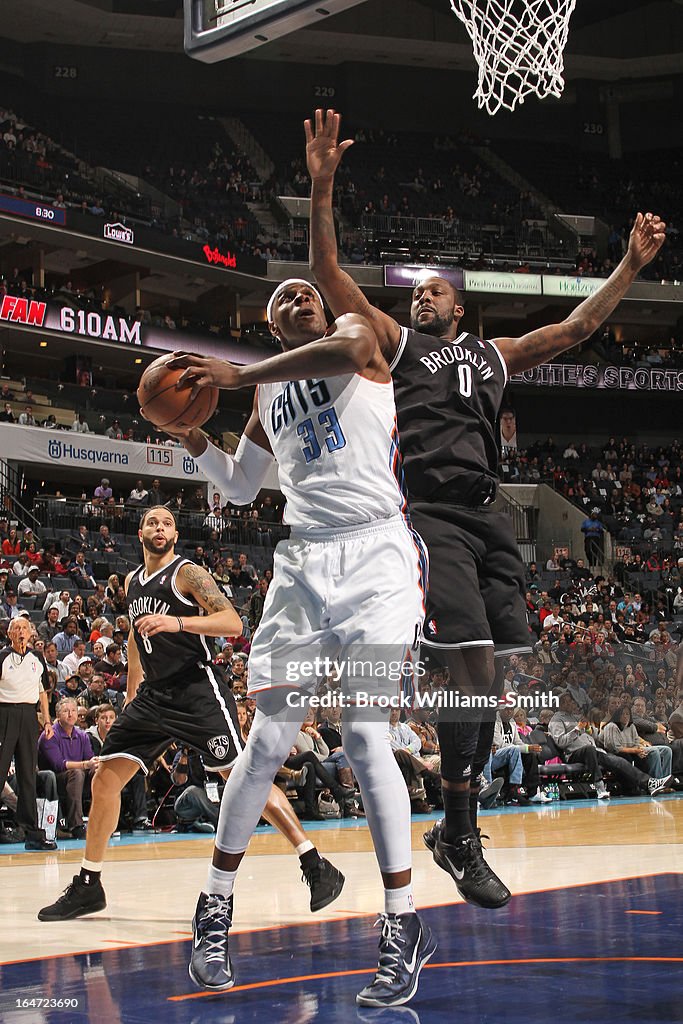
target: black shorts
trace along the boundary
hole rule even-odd
[[[412,523],[426,543],[429,555],[429,586],[423,640],[426,646],[453,648],[495,647],[496,656],[532,651],[526,613],[524,573],[510,518],[504,513],[485,507],[470,508],[458,505],[415,500],[411,502]]]
[[[202,755],[207,769],[219,770],[230,767],[243,747],[233,694],[211,665],[207,665],[193,678],[170,678],[162,691],[143,682],[134,699],[124,709],[113,725],[103,744],[100,760],[122,757],[137,762],[146,774],[153,763],[174,740],[191,747]]]

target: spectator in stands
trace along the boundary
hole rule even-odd
[[[99,529],[99,534],[96,541],[96,549],[101,552],[115,552],[118,548],[118,543],[110,532],[109,526],[105,524],[102,524]]]
[[[26,405],[24,411],[19,415],[18,422],[20,425],[37,426],[37,424],[33,414],[31,405]]]
[[[108,502],[113,495],[113,491],[110,485],[110,482],[108,478],[102,478],[100,484],[94,489],[93,497],[100,499],[101,502]],[[114,422],[119,423],[116,419]]]
[[[20,598],[36,598],[36,607],[41,608],[47,592],[47,586],[39,579],[40,569],[33,564],[28,570],[27,576],[21,579],[18,585],[18,594]]]
[[[149,502],[149,491],[145,488],[142,480],[137,480],[135,486],[131,491],[126,501],[126,505],[134,507],[146,507]]]
[[[86,434],[91,433],[88,423],[83,419],[83,415],[81,413],[77,413],[72,423],[71,427],[71,431]]]
[[[590,733],[590,722],[580,715],[578,707],[569,693],[565,693],[560,696],[560,710],[554,714],[549,724],[549,735],[560,750],[564,759],[569,763],[579,762],[584,764],[596,786],[598,800],[610,796],[602,776],[602,767],[608,768],[633,792],[654,795],[662,790],[666,784],[664,780],[652,779],[645,773],[624,759],[598,748],[595,739]]]
[[[69,674],[77,674],[80,661],[85,657],[86,645],[85,641],[78,636],[74,641],[71,651],[65,654],[62,660],[66,669]]]
[[[0,569],[0,600],[4,599],[4,594],[7,587],[7,582],[9,573],[7,569]]]
[[[43,640],[46,645],[61,631],[61,627],[59,623],[59,611],[56,605],[52,605],[48,610],[45,620],[38,625],[37,632],[39,638]]]
[[[54,636],[53,641],[56,646],[58,654],[61,658],[72,653],[75,643],[80,640],[78,633],[78,624],[76,618],[66,618],[62,631]]]
[[[22,552],[12,566],[12,571],[15,576],[23,578],[28,575],[28,571],[30,567],[30,563],[26,552],[22,551]]]
[[[123,789],[121,794],[122,816],[125,814],[134,832],[151,832],[152,826],[147,817],[147,804],[145,778],[142,772],[138,772]],[[94,707],[95,723],[87,730],[95,756],[99,756],[105,739],[117,716],[117,711],[111,703],[102,702]],[[123,824],[120,817],[119,828]]]
[[[6,538],[2,543],[2,553],[8,558],[20,556],[22,547],[20,538],[15,527],[11,527]]]
[[[94,672],[92,660],[89,660],[90,667],[89,678],[86,682],[87,688],[78,698],[79,704],[89,709],[106,703],[111,705],[116,712],[121,711],[123,702],[121,694],[107,688],[106,682],[103,676]],[[79,676],[81,672],[79,665]],[[85,661],[81,664],[86,665]]]
[[[47,615],[49,608],[53,606],[57,607],[58,613],[58,623],[68,617],[71,600],[70,592],[66,589],[58,592],[53,592],[47,600],[44,606]]]
[[[66,680],[68,673],[63,664],[59,659],[57,645],[53,642],[47,641],[44,646],[43,655],[49,671],[54,673],[56,683],[61,685]]]
[[[92,568],[89,563],[86,563],[84,553],[79,551],[70,567],[69,573],[79,589],[95,589],[96,586]]]
[[[238,557],[240,571],[248,574],[251,580],[255,585],[258,581],[258,578],[255,567],[251,564],[248,561],[246,553],[241,552]]]
[[[86,687],[80,677],[77,673],[70,673],[59,690],[60,696],[71,697],[76,700],[85,692]]]
[[[85,524],[80,524],[77,529],[76,533],[70,536],[65,544],[65,550],[75,556],[79,551],[86,552],[92,549],[92,544],[89,536],[89,532]]]
[[[411,805],[415,813],[427,813],[429,809],[426,799],[426,791],[422,775],[425,769],[418,759],[421,747],[421,738],[405,723],[400,721],[401,713],[400,709],[395,708],[390,711],[389,722],[389,742],[400,770],[404,778],[411,801]]]
[[[40,768],[52,770],[55,774],[68,829],[74,839],[85,839],[86,830],[83,820],[83,798],[86,785],[90,780],[99,762],[93,753],[90,737],[82,730],[76,727],[78,708],[76,700],[66,696],[57,706],[57,721],[54,727],[54,735],[51,739],[41,736],[38,746],[38,763]]]
[[[494,772],[506,769],[508,774],[509,797],[513,802],[524,805],[531,801],[537,803],[546,803],[549,799],[538,786],[538,757],[542,752],[541,744],[529,743],[520,734],[514,715],[514,706],[505,706],[497,711],[492,750],[489,761],[483,772],[485,780],[490,784]]]
[[[155,506],[157,505],[162,506],[166,504],[168,500],[167,495],[162,491],[159,479],[154,478],[149,493],[149,502],[150,506]]]
[[[7,383],[4,383],[0,391],[0,401],[7,402],[13,401],[15,398],[14,394]]]
[[[201,756],[187,747],[183,747],[175,755],[172,766],[172,778],[179,791],[174,804],[174,811],[178,818],[177,832],[214,832],[218,819],[219,802],[210,801],[205,788],[206,774]]]
[[[12,408],[9,403],[5,403],[4,408],[2,412],[0,412],[0,422],[9,423],[16,423]]]
[[[254,593],[250,599],[248,616],[250,629],[254,632],[260,623],[268,589],[268,581],[262,578],[259,582],[258,590]]]
[[[4,601],[2,607],[2,613],[5,618],[12,620],[20,617],[22,613],[22,609],[18,602],[17,594],[14,590],[6,589],[4,597]]]
[[[105,657],[102,660],[97,662],[94,667],[95,672],[104,676],[105,682],[109,688],[119,691],[121,688],[121,678],[126,672],[126,667],[122,660],[122,653],[120,647],[113,642],[107,646]]]
[[[41,426],[45,429],[58,429],[59,425],[54,414],[49,414],[43,422]]]
[[[625,759],[631,764],[645,763],[650,776],[655,779],[671,779],[672,752],[669,746],[652,746],[640,737],[633,721],[630,707],[622,706],[615,711],[599,735],[599,740],[605,751]]]

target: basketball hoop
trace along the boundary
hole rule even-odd
[[[484,107],[492,116],[503,106],[511,111],[532,92],[540,98],[550,95],[560,98],[564,87],[563,51],[567,41],[569,21],[577,0],[450,0],[452,10],[465,25],[473,43],[474,55],[478,65],[478,87],[474,94],[480,108]]]

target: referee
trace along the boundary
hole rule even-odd
[[[27,648],[32,633],[31,624],[25,617],[13,619],[8,629],[11,647],[0,652],[0,793],[6,783],[12,756],[15,760],[18,802],[17,809],[17,822],[25,831],[25,849],[30,850],[57,850],[57,844],[46,839],[45,832],[38,827],[36,798],[37,743],[40,731],[35,705],[40,703],[46,738],[51,739],[53,734],[49,711],[47,690],[49,683],[46,666],[42,659]]]

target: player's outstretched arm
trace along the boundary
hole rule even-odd
[[[229,455],[212,444],[206,434],[196,427],[174,434],[194,459],[200,469],[211,482],[214,490],[220,492],[222,504],[248,505],[256,498],[274,461],[269,442],[259,418],[257,399],[255,394],[251,415],[234,456]]]
[[[638,213],[630,235],[628,250],[621,262],[601,288],[579,305],[563,322],[533,331],[518,339],[505,338],[497,339],[495,343],[505,360],[510,373],[517,373],[534,367],[549,360],[589,338],[611,314],[624,296],[635,279],[640,269],[652,261],[660,249],[665,239],[665,223],[656,215]]]
[[[136,621],[135,628],[143,636],[152,637],[158,633],[175,633],[182,632],[213,637],[222,636],[239,636],[242,631],[242,621],[229,600],[219,589],[214,579],[204,568],[187,562],[178,570],[177,581],[178,590],[185,596],[193,598],[207,614],[200,616],[145,615]]]
[[[333,110],[316,109],[314,126],[309,119],[304,122],[307,164],[312,183],[310,219],[310,267],[335,317],[350,312],[360,313],[372,323],[384,358],[390,363],[396,351],[400,336],[399,325],[394,319],[372,306],[353,279],[339,267],[333,209],[334,177],[344,152],[353,144],[353,140],[338,141],[341,115]]]
[[[170,369],[183,368],[184,372],[177,382],[178,389],[192,384],[191,399],[204,386],[235,389],[261,384],[311,379],[364,371],[381,366],[382,359],[373,327],[365,317],[352,313],[347,313],[336,320],[322,338],[251,365],[238,366],[219,359],[178,352],[168,363]]]

